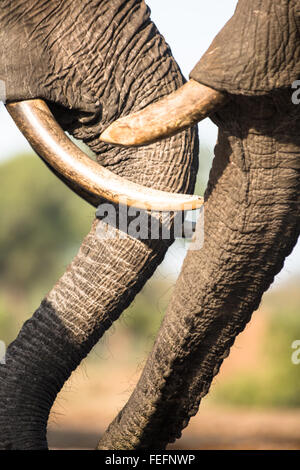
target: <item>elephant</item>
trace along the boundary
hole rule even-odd
[[[203,246],[188,252],[154,345],[138,383],[127,403],[100,439],[98,450],[120,449],[127,450],[163,448],[178,437],[198,408],[239,333],[244,329],[299,237],[300,134],[300,109],[293,98],[300,73],[300,10],[296,0],[239,0],[235,13],[221,31],[185,81],[164,40],[150,20],[149,11],[143,0],[39,1],[4,0],[1,15],[0,77],[6,84],[8,103],[39,99],[45,100],[62,128],[88,144],[96,154],[98,163],[128,180],[159,190],[192,194],[197,168],[198,144],[195,123],[208,116],[217,124],[219,131],[214,160],[204,198],[205,221]],[[173,239],[140,240],[125,234],[123,238],[99,239],[96,232],[104,221],[96,219],[77,256],[8,349],[5,364],[0,366],[1,399],[0,422],[0,449],[47,449],[46,429],[49,412],[55,398],[65,381],[105,331],[130,303],[163,258]],[[73,189],[91,202],[96,202],[87,189],[78,190],[78,181],[70,183],[53,169]],[[20,37],[26,47],[20,48]]]
[[[164,142],[139,149],[118,149],[99,140],[100,134],[111,122],[123,115],[146,106],[180,87],[185,80],[164,39],[150,19],[150,12],[143,0],[54,0],[5,0],[1,3],[0,20],[0,79],[5,83],[7,108],[14,103],[24,103],[28,106],[37,99],[46,103],[62,128],[87,144],[96,156],[100,168],[119,177],[118,183],[126,181],[164,192],[193,194],[198,164],[198,137],[194,128]],[[122,232],[122,236],[110,238],[106,239],[97,235],[105,223],[96,217],[90,232],[85,238],[77,255],[62,277],[45,297],[32,317],[25,323],[16,339],[7,347],[6,364],[0,366],[0,449],[47,449],[46,431],[49,412],[57,394],[72,372],[142,288],[163,259],[172,239],[154,239],[140,240]],[[61,176],[55,168],[46,162],[73,189],[95,206],[101,202],[101,198]],[[38,108],[44,118],[47,110]]]

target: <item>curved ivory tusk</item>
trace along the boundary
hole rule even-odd
[[[119,119],[112,124],[101,134],[100,139],[107,143],[123,146],[136,146],[148,144],[155,142],[163,138],[169,137],[185,129],[194,125],[205,118],[214,111],[226,103],[228,99],[226,95],[201,84],[193,80],[191,80],[176,91],[142,110],[126,117]]]
[[[118,204],[124,204],[138,208],[156,211],[180,211],[198,209],[203,203],[203,199],[197,196],[192,196],[161,191],[141,186],[118,176],[103,167],[92,160],[69,139],[58,124],[45,102],[41,100],[32,100],[7,104],[6,107],[17,125],[38,155],[42,158],[54,173],[58,176],[70,187],[82,197],[95,205],[105,199]]]

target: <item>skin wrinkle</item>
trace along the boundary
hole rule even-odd
[[[190,77],[206,85],[221,91],[225,91],[229,93],[245,95],[265,95],[275,89],[287,89],[296,80],[300,77],[300,48],[299,21],[299,9],[298,0],[262,0],[239,0],[235,14],[216,37],[208,50],[191,72]],[[230,54],[224,50],[224,44],[229,45]],[[253,15],[253,11],[257,11],[257,15]]]
[[[60,282],[60,286],[46,297],[48,301],[55,309],[60,310],[64,305],[64,299],[68,299],[68,302],[74,305],[78,305],[79,309],[83,311],[85,310],[89,311],[87,301],[93,300],[92,305],[98,304],[101,300],[94,291],[94,285],[95,283],[86,279],[86,272],[89,272],[94,264],[94,260],[91,260],[89,268],[83,268],[81,274],[76,274],[76,271],[71,268]],[[107,262],[108,263],[101,263],[102,271],[102,284],[109,287],[105,295],[110,299],[112,297],[118,297],[118,291],[120,288],[121,283],[126,287],[128,280],[125,280],[122,271],[115,266],[111,267],[111,263]],[[64,326],[74,328],[74,322],[70,322],[67,318],[62,318]],[[124,259],[119,259],[119,265],[125,262],[130,271],[131,265]],[[65,305],[64,311],[72,311],[72,306]],[[109,260],[109,255],[105,257]],[[105,276],[105,270],[107,270],[107,274]],[[71,278],[76,275],[76,279]],[[103,296],[103,291],[101,291],[101,296]],[[76,285],[75,293],[73,290]],[[82,305],[80,305],[80,300],[81,299]],[[137,275],[133,272],[133,276]],[[101,312],[104,314],[105,310]],[[113,269],[113,273],[111,274],[112,269]],[[56,296],[60,293],[59,297]]]

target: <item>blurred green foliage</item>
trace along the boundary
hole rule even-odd
[[[0,320],[1,336],[3,340],[8,341],[12,339],[26,317],[30,316],[33,309],[37,307],[43,296],[52,286],[61,274],[76,252],[83,237],[88,231],[94,216],[93,209],[73,193],[54,176],[34,154],[16,156],[0,165],[0,208],[1,220],[0,243]]]
[[[2,229],[0,233],[0,269],[2,282],[20,289],[27,290],[39,284],[47,283],[57,275],[62,266],[70,259],[82,237],[87,233],[93,216],[92,210],[60,182],[49,171],[37,157],[31,155],[27,155],[10,160],[1,166],[0,180],[1,196],[0,205]]]

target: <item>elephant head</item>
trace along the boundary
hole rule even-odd
[[[197,140],[194,130],[188,127],[209,113],[220,130],[205,200],[204,244],[201,249],[189,251],[153,349],[137,386],[128,402],[100,440],[99,449],[161,448],[178,437],[198,408],[236,337],[244,328],[299,237],[300,109],[292,103],[291,85],[299,76],[300,36],[300,12],[296,1],[240,0],[236,12],[191,73],[191,81],[176,92],[184,82],[167,46],[149,18],[149,13],[142,0],[96,0],[79,2],[5,1],[1,13],[0,78],[6,81],[8,101],[42,98],[47,101],[54,115],[64,129],[86,142],[96,153],[98,162],[129,180],[152,188],[174,192],[191,192],[195,181]],[[104,222],[95,221],[76,258],[8,349],[5,366],[0,368],[1,399],[4,406],[0,409],[0,447],[23,449],[46,448],[46,422],[54,399],[64,382],[112,322],[132,300],[162,259],[172,240],[138,240],[131,237],[107,239],[97,238],[97,227]],[[100,142],[100,134],[108,143]],[[146,127],[150,115],[151,127]],[[126,146],[138,143],[138,148]]]

